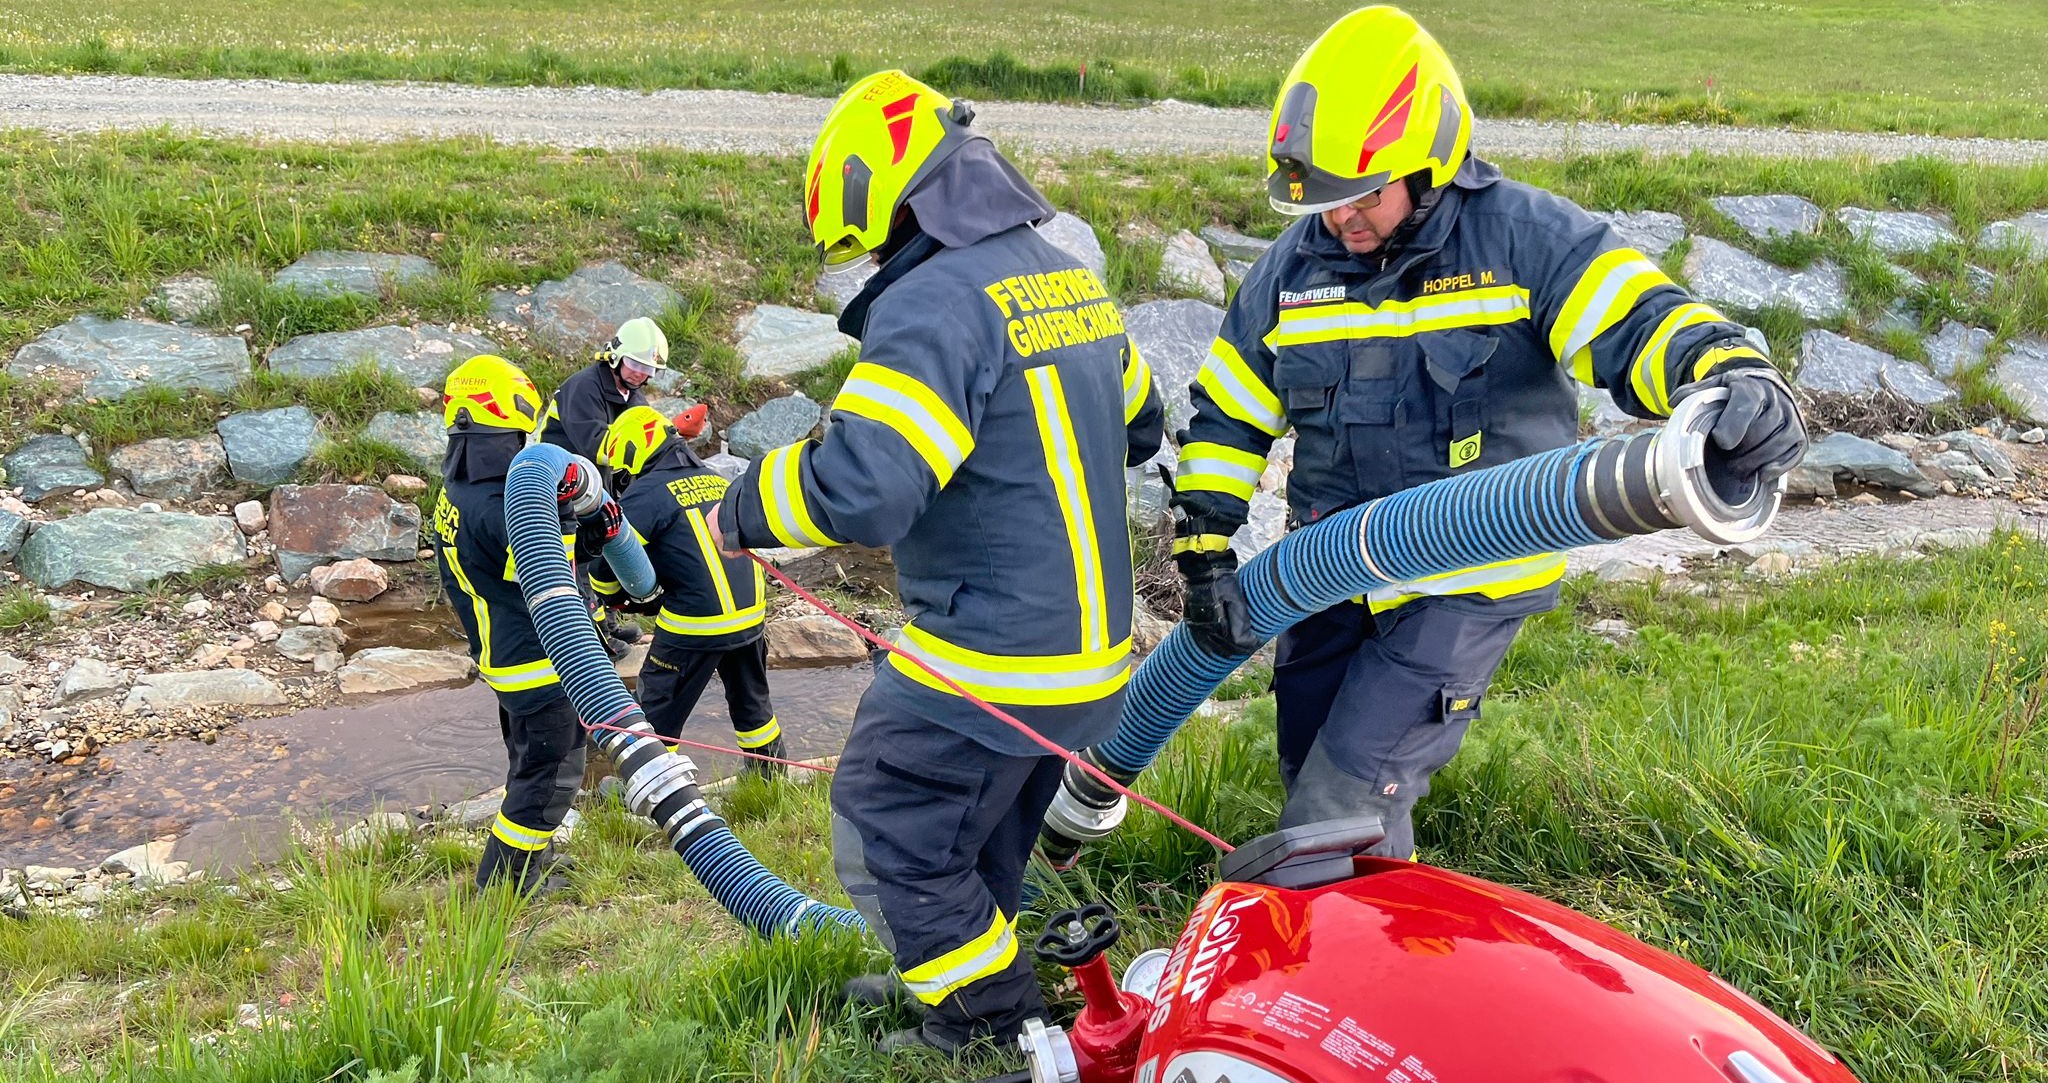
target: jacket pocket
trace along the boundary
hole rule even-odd
[[[1484,453],[1485,430],[1488,422],[1486,363],[1499,344],[1495,337],[1474,331],[1456,330],[1429,335],[1422,344],[1436,431],[1431,450],[1439,467],[1454,470],[1478,464]]]

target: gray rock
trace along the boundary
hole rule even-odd
[[[1801,363],[1794,382],[1813,391],[1841,394],[1870,395],[1886,390],[1923,406],[1953,400],[1957,393],[1916,365],[1826,330],[1811,330],[1801,337]]]
[[[239,481],[258,486],[275,485],[289,480],[313,451],[317,433],[317,418],[306,406],[290,407],[238,413],[222,419],[216,424],[233,476]]]
[[[1789,195],[1745,195],[1715,197],[1710,201],[1713,207],[1750,235],[1760,240],[1766,240],[1776,236],[1810,235],[1817,233],[1822,220],[1821,211],[1816,205],[1800,197]]]
[[[99,509],[46,524],[31,534],[15,558],[21,573],[48,590],[77,582],[131,592],[161,577],[209,565],[239,563],[249,555],[242,535],[231,518],[123,509]]]
[[[2026,213],[2014,219],[1990,223],[1981,230],[1976,241],[1980,248],[1996,248],[2011,245],[2025,248],[2038,255],[2048,255],[2048,209]]]
[[[1827,471],[1831,477],[1847,477],[1864,483],[1909,491],[1924,497],[1939,492],[1938,487],[1903,453],[1852,434],[1836,432],[1811,442],[1801,464],[1811,469]]]
[[[1877,318],[1869,322],[1869,329],[1874,333],[1880,334],[1888,332],[1917,333],[1920,327],[1919,318],[1912,304],[1903,298],[1895,298],[1882,311]]]
[[[271,280],[272,287],[292,289],[309,296],[333,297],[351,294],[371,298],[383,296],[385,288],[433,277],[437,272],[433,264],[424,258],[408,255],[322,250],[309,253],[281,270]]]
[[[1226,261],[1224,270],[1227,281],[1231,283],[1242,283],[1252,270],[1254,264],[1250,262],[1234,259]]]
[[[2031,425],[2048,424],[2048,339],[2031,338],[2012,341],[2005,356],[1998,364],[1994,374],[1995,381],[2020,409],[2021,420]]]
[[[140,886],[160,886],[182,882],[189,874],[189,863],[172,860],[176,840],[164,839],[141,844],[110,855],[102,861],[99,867],[104,872],[129,875]]]
[[[0,743],[12,740],[16,733],[23,715],[23,702],[19,690],[11,688],[0,688]]]
[[[759,458],[771,450],[797,442],[809,435],[823,416],[822,406],[800,393],[769,401],[736,422],[728,429],[726,439],[733,452],[750,460]]]
[[[1838,266],[1823,259],[1802,272],[1789,272],[1713,238],[1696,236],[1682,268],[1695,294],[1703,299],[1744,309],[1758,309],[1774,303],[1792,308],[1809,320],[1835,319],[1847,309],[1847,278]]]
[[[1987,297],[1996,285],[1998,278],[1990,271],[1974,265],[1966,265],[1964,269],[1965,282],[1969,290],[1979,297]],[[2048,250],[2048,246],[2044,246],[2044,250]]]
[[[522,293],[512,288],[495,288],[487,294],[486,318],[490,323],[509,325],[516,328],[531,329],[532,298],[530,293]]]
[[[51,330],[21,348],[6,369],[17,377],[44,376],[78,387],[86,397],[114,398],[148,386],[228,392],[251,371],[251,362],[246,344],[239,336],[211,334],[179,326],[148,321],[80,316]]]
[[[499,788],[465,801],[444,805],[435,816],[436,821],[472,828],[483,827],[493,823],[505,797],[504,787]]]
[[[1268,250],[1274,241],[1249,236],[1226,227],[1212,225],[1201,228],[1199,235],[1224,258],[1249,264],[1254,262]]]
[[[750,466],[750,460],[725,452],[720,452],[704,458],[705,465],[729,481],[736,479]]]
[[[287,702],[282,690],[272,679],[252,670],[225,669],[215,670],[147,674],[140,676],[121,707],[130,713],[170,706],[276,706]]]
[[[404,690],[424,685],[467,681],[476,669],[467,653],[387,647],[376,647],[360,651],[335,673],[341,692],[349,694]]]
[[[486,338],[433,325],[417,326],[386,325],[359,330],[298,336],[272,350],[266,364],[272,372],[309,377],[329,377],[366,362],[403,380],[408,386],[439,386],[450,369],[476,355],[501,353],[501,346]]]
[[[820,273],[815,285],[816,295],[835,312],[843,311],[845,307],[861,290],[879,268],[870,260],[862,259],[838,268],[829,268]]]
[[[792,376],[818,367],[859,344],[838,330],[836,317],[777,305],[760,305],[741,317],[736,326],[738,351],[743,359],[743,374],[749,378],[778,378]]]
[[[1970,487],[1988,487],[1992,480],[1989,474],[1967,450],[1953,449],[1933,455],[1925,465],[1959,486]]]
[[[217,308],[220,302],[220,292],[217,284],[211,279],[196,275],[186,275],[164,281],[151,296],[165,316],[173,322],[183,324],[194,322]]]
[[[1208,355],[1222,321],[1223,309],[1199,300],[1172,300],[1143,303],[1124,311],[1126,332],[1152,371],[1156,390],[1167,407],[1166,431],[1173,432],[1186,425],[1193,415],[1189,388]]]
[[[1836,212],[1836,217],[1849,231],[1853,237],[1889,254],[1919,253],[1929,251],[1943,243],[1960,243],[1961,239],[1948,224],[1928,214],[1908,211],[1878,211],[1844,206]]]
[[[529,300],[531,307],[530,325],[538,339],[557,350],[583,355],[607,341],[621,324],[638,316],[656,317],[681,304],[681,296],[670,287],[637,274],[621,264],[609,261],[585,266],[562,280],[545,282],[535,288]]]
[[[1221,305],[1225,299],[1226,285],[1223,273],[1214,260],[1207,245],[1193,234],[1183,230],[1168,238],[1162,251],[1161,277],[1194,297]]]
[[[0,563],[4,563],[14,557],[29,535],[30,522],[27,518],[4,509],[0,509]]]
[[[1994,336],[1990,331],[1971,327],[1953,320],[1947,320],[1936,333],[1924,342],[1932,371],[1944,378],[1951,378],[1961,369],[1973,367],[1981,363]]]
[[[2031,445],[2039,445],[2048,442],[2048,430],[2038,426],[2020,433],[2017,437],[2018,442]]]
[[[823,613],[769,620],[764,628],[769,666],[775,668],[858,664],[868,659],[868,646],[864,639]]]
[[[126,683],[122,673],[97,658],[82,657],[75,660],[61,680],[57,694],[57,702],[67,704],[107,697],[119,693]]]
[[[1277,542],[1286,532],[1287,505],[1285,500],[1273,494],[1255,490],[1250,501],[1248,520],[1231,538],[1230,547],[1242,564]]]
[[[37,502],[52,494],[64,494],[76,489],[96,489],[104,485],[106,479],[89,464],[87,452],[75,438],[59,434],[47,434],[32,438],[1,460],[0,465],[9,483],[22,489],[22,500]]]
[[[1036,229],[1040,236],[1078,260],[1099,278],[1106,281],[1106,257],[1092,226],[1084,220],[1063,212]]]
[[[1835,498],[1838,494],[1834,480],[1833,466],[1823,463],[1818,464],[1802,461],[1787,474],[1786,496],[1793,498]]]
[[[1659,259],[1687,236],[1686,222],[1678,215],[1670,212],[1649,210],[1636,212],[1608,211],[1591,212],[1593,217],[1608,224],[1624,242],[1642,252],[1653,260]]]
[[[447,448],[448,437],[439,417],[423,412],[400,413],[387,411],[375,415],[363,430],[362,437],[381,442],[405,452],[423,468],[433,473],[439,474]]]
[[[227,458],[223,444],[216,435],[196,439],[153,439],[116,450],[108,457],[114,475],[126,479],[138,495],[160,500],[191,501],[227,482],[229,475]]]
[[[1983,435],[1961,430],[1943,434],[1936,439],[1948,442],[1952,448],[1966,452],[1991,478],[2001,481],[2017,480],[2016,466],[2000,445],[1999,441]]]
[[[409,502],[395,500],[379,487],[368,485],[281,485],[270,493],[269,528],[282,578],[290,582],[320,564],[359,558],[382,561],[413,561],[416,557],[421,521],[419,509]]]
[[[279,654],[294,661],[310,662],[318,655],[331,651],[340,651],[345,645],[348,636],[338,628],[294,624],[282,628],[274,645]]]

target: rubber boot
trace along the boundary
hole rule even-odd
[[[475,882],[479,890],[485,890],[501,883],[511,883],[520,894],[536,898],[550,894],[568,886],[567,878],[550,872],[550,862],[543,856],[545,851],[526,851],[510,846],[494,835],[487,839]]]
[[[922,1015],[927,1008],[911,996],[899,977],[892,973],[865,974],[848,980],[842,987],[843,998],[849,1002],[869,1007],[885,1009],[907,1009]]]
[[[741,770],[743,776],[756,777],[774,780],[780,780],[787,776],[788,770],[787,765],[749,758],[744,760]],[[787,759],[783,739],[779,735],[765,745],[747,751],[763,755]]]
[[[1043,1018],[1042,1000],[1037,1010],[994,1021],[970,1014],[963,1008],[960,995],[947,997],[927,1012],[918,1027],[889,1032],[878,1041],[877,1050],[886,1054],[912,1048],[929,1048],[956,1058],[971,1045],[988,1042],[997,1048],[1014,1049],[1026,1018]]]

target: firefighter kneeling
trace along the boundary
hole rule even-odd
[[[783,753],[780,728],[769,699],[764,635],[765,589],[763,571],[748,558],[721,556],[706,519],[728,489],[728,482],[701,462],[668,420],[651,407],[637,406],[624,411],[608,429],[598,449],[597,465],[613,472],[621,511],[637,532],[657,575],[661,595],[643,606],[627,603],[602,558],[592,567],[591,584],[603,604],[656,615],[655,638],[639,677],[639,701],[650,724],[663,736],[678,737],[714,671],[723,684],[738,745],[744,750],[779,758]],[[783,767],[749,759],[747,772],[781,775]]]
[[[551,842],[579,788],[584,770],[585,733],[534,627],[519,586],[504,517],[505,481],[512,463],[538,422],[543,399],[523,371],[500,357],[481,354],[451,371],[444,389],[444,420],[450,440],[444,463],[445,486],[435,507],[434,524],[442,583],[462,623],[482,677],[498,697],[501,731],[509,758],[505,795],[476,875],[479,887],[510,880],[522,892],[557,889],[563,881],[549,872],[567,861],[551,853]],[[586,462],[572,466],[563,488],[596,483],[595,468]],[[601,546],[607,526],[583,527],[590,537],[581,547]]]

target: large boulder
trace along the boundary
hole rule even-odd
[[[318,418],[303,405],[233,414],[216,423],[233,476],[239,481],[258,486],[275,485],[289,480],[312,453],[317,438]]]
[[[1810,320],[1835,319],[1848,309],[1847,278],[1838,266],[1824,259],[1801,272],[1789,272],[1716,239],[1696,236],[1682,267],[1694,294],[1705,300],[1744,309],[1757,309],[1772,305],[1788,307]]]
[[[530,307],[526,321],[538,339],[557,350],[583,355],[610,339],[620,325],[639,316],[657,317],[682,303],[679,293],[662,283],[640,276],[621,264],[609,261],[585,266],[564,279],[537,285],[526,302]]]
[[[160,500],[191,501],[225,484],[229,478],[228,461],[222,441],[216,435],[196,439],[161,438],[145,441],[116,450],[108,458],[115,475],[126,479],[138,495]]]
[[[1710,201],[1713,207],[1754,238],[1765,240],[1780,236],[1812,235],[1818,232],[1822,219],[1821,209],[1810,201],[1791,195],[1742,195],[1717,197]]]
[[[770,450],[800,441],[810,434],[823,415],[822,406],[800,393],[769,401],[736,422],[727,430],[726,439],[733,453],[750,460],[759,458]]]
[[[1809,330],[1801,339],[1801,361],[1795,381],[1798,385],[1819,392],[1868,396],[1887,391],[1924,407],[1957,399],[1957,392],[1917,365],[1826,330]]]
[[[1224,302],[1226,294],[1225,277],[1206,244],[1190,232],[1183,230],[1167,239],[1162,252],[1161,277],[1187,294],[1219,305]]]
[[[869,655],[867,643],[856,634],[826,615],[812,614],[791,618],[772,620],[765,627],[768,665],[779,668],[851,665],[866,661]]]
[[[1948,224],[1928,214],[1905,211],[1879,211],[1844,206],[1837,211],[1836,217],[1858,241],[1864,241],[1889,254],[1919,253],[1929,251],[1943,243],[1960,243],[1961,239]]]
[[[1040,236],[1082,263],[1098,278],[1106,281],[1107,271],[1106,256],[1092,226],[1088,222],[1073,215],[1062,212],[1036,229]]]
[[[1247,264],[1256,262],[1272,245],[1273,241],[1249,236],[1226,227],[1212,225],[1201,228],[1199,235],[1227,260],[1239,261]]]
[[[2013,401],[2026,421],[2035,425],[2048,425],[2048,339],[2031,338],[2012,341],[2005,357],[1997,365],[1994,376],[1996,383]]]
[[[387,286],[396,286],[433,277],[437,272],[431,261],[412,255],[322,250],[309,253],[276,273],[271,280],[271,286],[295,290],[308,296],[327,297],[354,295],[373,298],[382,296]]]
[[[792,376],[818,367],[858,345],[857,341],[837,330],[837,317],[778,305],[759,305],[740,318],[736,326],[738,351],[743,361],[743,375],[749,378],[778,378]]]
[[[21,573],[48,590],[78,582],[130,592],[172,573],[188,572],[207,565],[239,563],[249,555],[242,535],[231,518],[123,509],[99,509],[43,525],[27,538],[15,560]]]
[[[1922,496],[1932,496],[1940,490],[1904,453],[1852,434],[1836,432],[1810,442],[1801,465],[1801,469],[1833,477],[1845,477],[1867,484],[1909,491]]]
[[[416,556],[422,517],[413,503],[396,501],[378,487],[366,485],[281,485],[270,493],[269,527],[281,575],[290,582],[318,565],[358,558],[387,561],[412,561]]]
[[[1989,437],[1962,430],[1941,434],[1937,439],[1949,443],[1952,450],[1964,453],[1993,480],[2008,482],[2016,480],[2018,475],[2016,466],[1999,441]]]
[[[1192,409],[1189,389],[1197,372],[1207,358],[1222,322],[1223,310],[1202,300],[1172,300],[1143,303],[1124,311],[1126,332],[1152,371],[1156,389],[1167,409],[1166,431],[1175,433],[1191,419]]]
[[[341,692],[351,694],[404,690],[426,685],[468,681],[475,671],[475,664],[465,652],[413,649],[393,647],[373,647],[358,652],[335,673]]]
[[[1958,370],[1981,364],[1994,337],[1990,331],[1972,327],[1953,320],[1945,322],[1935,335],[1929,337],[1924,343],[1932,370],[1943,378],[1953,378]]]
[[[0,461],[0,469],[4,469],[8,484],[20,487],[22,499],[32,502],[78,489],[96,489],[104,485],[106,478],[91,466],[85,448],[74,437],[58,434],[48,434],[31,438]]]
[[[1592,217],[1608,224],[1623,241],[1653,259],[1659,259],[1687,236],[1686,224],[1678,214],[1651,210],[1634,212],[1612,211],[1592,212]]]
[[[361,432],[362,437],[380,442],[402,451],[415,460],[423,468],[439,474],[447,450],[448,438],[446,429],[438,416],[422,412],[401,413],[386,411],[375,415]]]
[[[228,392],[251,371],[251,362],[246,344],[239,336],[212,334],[158,322],[80,316],[43,334],[20,349],[6,370],[16,377],[47,377],[77,388],[87,397],[113,398],[150,386]]]
[[[121,708],[131,713],[171,706],[188,707],[221,706],[277,706],[287,702],[282,689],[270,678],[253,670],[223,669],[140,675]]]
[[[439,386],[450,369],[476,355],[501,353],[499,345],[486,338],[433,325],[417,326],[386,325],[359,330],[304,335],[293,338],[272,351],[266,363],[272,372],[307,377],[330,377],[366,361],[404,381],[408,387]]]
[[[2013,219],[1994,222],[1986,225],[1980,232],[1976,242],[1982,248],[1995,248],[2010,244],[2026,248],[2036,255],[2048,255],[2048,209],[2028,213]]]

